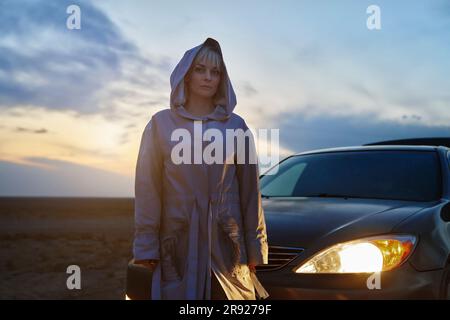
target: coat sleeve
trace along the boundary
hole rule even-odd
[[[246,246],[248,258],[248,263],[252,263],[256,265],[264,264],[268,264],[268,246],[265,219],[261,201],[261,195],[259,185],[259,170],[257,161],[249,162],[250,152],[254,152],[254,158],[257,159],[255,145],[253,137],[244,120],[244,131],[248,130],[250,139],[246,138],[245,149],[245,163],[240,164],[239,161],[236,165],[236,171],[238,179],[244,228]]]
[[[159,250],[160,246],[159,239],[159,235],[162,195],[162,155],[159,149],[156,133],[156,123],[153,116],[145,128],[141,138],[135,173],[135,206],[134,210],[135,218],[135,234],[133,246],[133,254],[135,260],[156,259],[160,259]]]

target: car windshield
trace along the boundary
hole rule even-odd
[[[336,152],[293,156],[281,162],[278,167],[278,171],[274,174],[275,167],[262,176],[260,182],[262,195],[266,197],[330,197],[369,198],[420,201],[432,201],[440,198],[441,188],[441,183],[438,154],[432,151],[378,151],[358,151]]]

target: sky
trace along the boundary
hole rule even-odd
[[[450,4],[447,0],[411,1],[342,0],[338,1],[131,1],[0,0],[0,196],[50,196],[133,197],[135,167],[141,135],[145,126],[155,112],[169,107],[170,74],[186,50],[200,44],[209,36],[220,42],[228,72],[237,96],[236,113],[244,118],[251,129],[272,128],[280,129],[280,159],[291,154],[314,149],[356,145],[383,140],[422,137],[450,137]],[[371,13],[365,12],[371,4],[380,7],[381,29],[369,30],[366,23]],[[80,7],[80,29],[68,29],[66,23],[70,14],[66,10],[71,4]]]

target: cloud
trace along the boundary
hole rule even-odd
[[[280,143],[282,147],[300,152],[309,150],[334,147],[340,147],[357,145],[386,140],[426,137],[450,137],[450,126],[430,126],[423,124],[418,116],[414,114],[405,116],[401,121],[388,121],[376,120],[375,114],[367,113],[359,115],[347,116],[328,115],[312,116],[306,116],[301,113],[284,113],[274,120],[274,127],[280,128]]]
[[[49,132],[45,128],[39,129],[32,129],[20,127],[16,127],[16,130],[14,131],[21,132],[30,132],[40,134]]]
[[[67,143],[54,142],[52,146],[58,147],[66,151],[66,155],[72,157],[87,156],[91,156],[95,155],[95,157],[100,158],[104,158],[109,160],[118,158],[119,155],[111,149],[106,150],[112,150],[111,152],[106,151],[99,149],[95,149],[78,147],[73,145],[65,144]],[[40,158],[34,157],[28,159],[33,159],[33,161],[37,163],[41,161],[45,161]],[[51,160],[54,161],[56,160]]]
[[[100,197],[114,197],[133,196],[133,178],[124,176],[104,170],[98,169],[69,162],[44,158],[28,158],[26,159],[37,166],[20,164],[4,161],[0,161],[0,195],[5,196],[77,196]]]
[[[318,44],[307,44],[309,45],[304,45],[299,48],[293,48],[293,52],[294,60],[302,64],[306,67],[317,67],[320,63],[324,63],[327,61],[324,61],[323,49],[320,49]]]
[[[0,108],[9,108],[17,106],[38,106],[51,109],[60,109],[74,110],[83,114],[103,112],[112,116],[120,116],[114,106],[121,103],[123,96],[115,92],[126,88],[136,101],[150,99],[142,89],[157,88],[162,82],[159,72],[168,70],[170,62],[166,57],[156,58],[144,56],[136,46],[124,37],[110,18],[88,1],[62,1],[58,0],[40,1],[6,1],[0,5],[0,77]],[[81,8],[81,30],[69,30],[66,26],[67,13],[66,8],[74,3]]]
[[[129,142],[130,141],[129,136],[129,132],[125,132],[121,134],[120,139],[118,142],[119,145],[123,145]]]
[[[237,89],[241,91],[242,91],[243,94],[248,97],[252,97],[256,95],[258,92],[252,84],[248,81],[242,81],[244,82],[240,83]]]

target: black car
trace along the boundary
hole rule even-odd
[[[269,264],[257,266],[258,278],[271,296],[267,299],[450,299],[450,149],[443,146],[380,145],[325,149],[306,152],[290,156],[261,176],[261,190],[266,221],[269,245]],[[127,296],[133,299],[148,298],[151,272],[130,262],[128,271]]]

